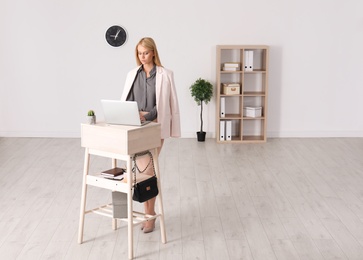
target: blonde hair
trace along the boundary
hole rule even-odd
[[[139,59],[138,54],[138,46],[140,45],[149,50],[149,51],[153,51],[154,53],[153,61],[155,65],[160,66],[162,67],[160,59],[158,53],[156,45],[153,39],[149,37],[144,37],[138,42],[135,48],[136,61],[138,66],[139,66],[142,64]]]

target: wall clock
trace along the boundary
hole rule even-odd
[[[120,26],[116,25],[114,25],[107,29],[105,36],[106,40],[111,46],[116,47],[122,46],[126,41],[127,37],[127,35],[125,29]]]

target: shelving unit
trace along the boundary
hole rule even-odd
[[[216,137],[218,143],[253,143],[266,142],[266,132],[268,85],[269,46],[263,45],[218,45],[216,50],[217,70],[217,112]],[[222,86],[226,83],[237,83],[240,85],[239,92],[235,94],[224,94]],[[244,116],[243,107],[262,108],[262,112],[261,116],[255,117],[250,117]],[[221,128],[221,121],[226,125],[227,121],[231,121],[231,129],[229,138],[223,135],[223,128],[226,135],[227,133],[226,126]],[[224,69],[225,63],[230,64],[238,64],[239,68],[228,70]],[[252,70],[244,67],[249,65],[253,66]],[[249,55],[254,58],[248,58]],[[224,102],[220,101],[224,98]]]

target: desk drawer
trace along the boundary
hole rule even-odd
[[[126,126],[109,125],[102,123],[93,125],[83,124],[81,126],[81,146],[88,148],[111,153],[116,153],[126,155],[131,155],[143,151],[152,149],[161,146],[161,135],[160,124],[156,123],[150,123],[142,127]]]

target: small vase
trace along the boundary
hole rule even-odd
[[[92,125],[95,124],[96,124],[96,117],[94,116],[87,116],[87,123]]]

